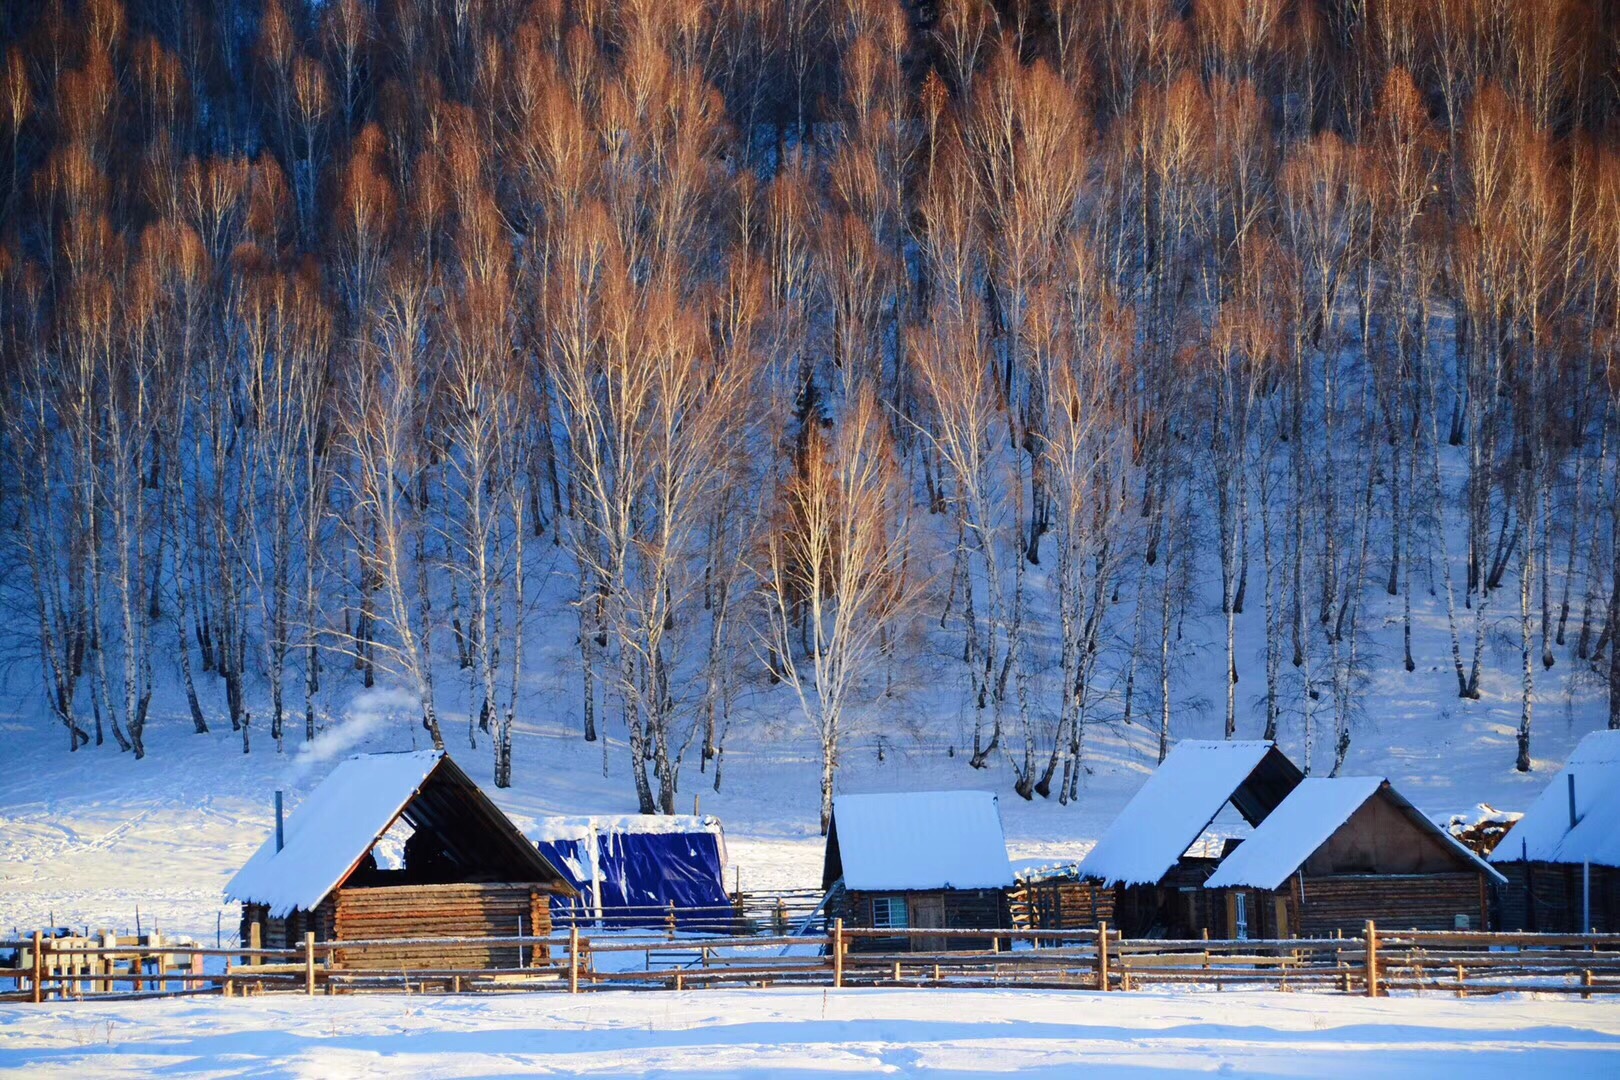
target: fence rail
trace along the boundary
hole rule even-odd
[[[707,905],[646,904],[642,905],[570,906],[554,904],[550,915],[554,926],[563,929],[577,926],[583,931],[663,929],[667,932],[699,932],[735,936],[766,933],[780,935],[803,929],[809,933],[825,934],[829,928],[820,909],[824,894],[810,889],[761,893],[735,893],[727,903]]]
[[[1386,931],[1369,922],[1358,936],[1265,940],[1125,940],[1105,925],[1085,930],[852,928],[835,919],[825,933],[812,935],[711,933],[583,934],[578,923],[546,936],[386,939],[317,942],[310,933],[299,948],[208,948],[181,942],[34,938],[0,944],[0,954],[14,949],[14,966],[0,969],[1,1000],[170,996],[183,994],[346,993],[381,990],[414,992],[585,991],[602,988],[674,989],[755,985],[1054,988],[1112,991],[1181,984],[1331,991],[1379,996],[1390,991],[1466,995],[1508,992],[1575,993],[1585,997],[1620,993],[1620,935],[1561,935]],[[449,963],[382,971],[358,962],[368,952],[393,950],[404,944],[420,949],[513,946],[532,963],[496,968],[464,968]],[[860,948],[876,940],[889,946],[881,952]]]

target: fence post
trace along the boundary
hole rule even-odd
[[[844,979],[844,949],[843,918],[835,918],[832,939],[833,952],[834,988],[842,988]]]
[[[1595,981],[1593,971],[1589,969],[1583,971],[1582,978],[1582,982],[1583,990],[1581,994],[1581,1000],[1590,1000],[1591,996],[1590,988],[1594,986]]]
[[[669,940],[674,940],[677,926],[675,901],[671,900],[668,907],[668,913],[666,919],[666,923],[667,935]]]
[[[1379,996],[1378,944],[1376,927],[1374,920],[1368,920],[1365,925],[1366,971],[1365,970],[1366,996],[1375,998]]]
[[[1098,925],[1097,990],[1105,992],[1109,990],[1108,923],[1102,920]]]
[[[306,931],[304,935],[305,985],[307,996],[314,996],[315,992],[315,934],[311,931]]]
[[[569,958],[568,980],[569,994],[578,994],[579,958],[579,933],[577,925],[572,925],[570,929],[568,952]]]
[[[257,966],[261,961],[261,956],[258,951],[262,946],[262,924],[255,918],[249,925],[249,945],[250,949],[248,961],[250,965]]]
[[[32,939],[32,980],[31,995],[33,1004],[40,1004],[43,1000],[43,979],[44,969],[43,956],[44,940],[42,931],[35,930]]]

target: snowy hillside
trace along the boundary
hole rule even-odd
[[[7,758],[0,790],[0,927],[56,924],[133,930],[138,906],[142,923],[211,939],[218,922],[230,933],[238,912],[220,900],[224,883],[263,840],[271,826],[273,790],[286,789],[291,807],[343,756],[356,751],[426,746],[425,735],[387,690],[334,699],[326,732],[307,748],[291,740],[282,754],[267,744],[244,756],[229,729],[195,736],[180,709],[158,711],[151,726],[149,755],[139,762],[109,746],[67,754],[56,732],[14,713],[0,723]],[[1541,681],[1536,769],[1523,775],[1512,768],[1517,687],[1488,678],[1481,701],[1459,701],[1443,661],[1444,631],[1416,638],[1417,671],[1377,665],[1345,774],[1389,776],[1431,818],[1470,812],[1482,801],[1501,809],[1525,809],[1581,735],[1603,724],[1605,703],[1599,688],[1564,678],[1566,664]],[[937,672],[913,672],[877,720],[850,741],[838,774],[839,790],[853,792],[974,787],[997,792],[1013,859],[1071,860],[1083,855],[1156,765],[1156,732],[1137,726],[1107,725],[1087,731],[1090,772],[1075,805],[1015,796],[1003,761],[976,772],[964,760],[971,720],[953,687],[931,685]],[[691,763],[682,772],[682,792],[724,822],[733,878],[744,889],[815,887],[821,878],[816,744],[784,692],[758,694],[726,746],[720,790]],[[513,787],[499,791],[489,784],[490,748],[486,738],[475,751],[453,736],[449,750],[521,825],[547,815],[635,811],[621,730],[602,743],[583,742],[569,692],[574,673],[561,661],[551,668],[539,662],[514,741]],[[1202,637],[1220,622],[1215,617],[1187,622],[1187,672],[1177,678],[1189,700],[1219,672],[1219,652]],[[1221,716],[1189,706],[1175,715],[1177,737],[1220,738]],[[1283,727],[1282,748],[1299,760],[1300,732]],[[1242,833],[1242,820],[1228,810],[1215,827]],[[1250,715],[1237,734],[1256,738],[1259,720]],[[540,654],[567,658],[565,645]]]

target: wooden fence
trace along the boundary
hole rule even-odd
[[[399,948],[401,940],[317,942],[310,933],[298,949],[213,949],[184,944],[97,943],[91,938],[0,942],[0,950],[17,949],[17,964],[0,972],[16,989],[0,998],[18,1000],[290,991],[308,994],[361,992],[586,991],[605,988],[660,989],[770,985],[1035,988],[1115,991],[1176,984],[1330,991],[1378,996],[1393,991],[1465,995],[1510,992],[1620,994],[1620,935],[1562,935],[1384,931],[1369,922],[1360,936],[1277,940],[1123,940],[1105,924],[1093,930],[995,930],[990,949],[950,950],[950,939],[985,938],[985,930],[847,928],[837,919],[824,935],[582,934],[579,925],[552,936],[410,939],[409,944],[456,954],[475,944],[519,958],[514,966],[493,969],[440,966],[396,971],[347,969],[335,957]],[[904,938],[922,951],[871,953],[850,949],[859,938]],[[222,970],[205,971],[209,958],[223,959]]]
[[[721,936],[739,936],[760,934],[787,935],[803,929],[820,935],[829,929],[821,909],[822,893],[816,890],[734,894],[727,904],[697,905],[654,904],[605,906],[600,908],[566,906],[554,903],[551,910],[552,925],[560,931],[575,927],[586,933],[608,930],[665,930]]]

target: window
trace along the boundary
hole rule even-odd
[[[1235,896],[1234,938],[1238,940],[1247,940],[1249,936],[1249,928],[1247,906],[1247,894],[1239,892]]]
[[[909,927],[909,916],[906,898],[902,896],[891,896],[887,897],[877,897],[872,900],[872,926],[879,928],[905,929]]]

